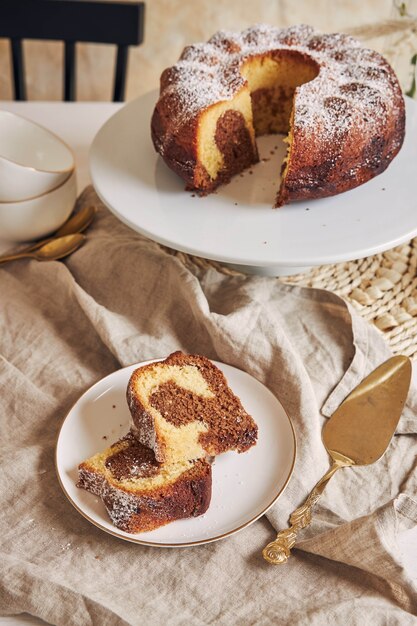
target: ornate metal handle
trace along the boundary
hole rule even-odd
[[[311,523],[312,513],[312,508],[319,498],[328,482],[335,472],[342,467],[353,464],[344,460],[336,459],[330,468],[314,487],[304,503],[293,512],[290,517],[290,527],[278,533],[276,539],[265,547],[262,553],[265,560],[272,564],[282,564],[287,562],[295,542],[298,531],[306,527]]]

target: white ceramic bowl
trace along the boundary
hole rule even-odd
[[[45,194],[61,185],[69,176],[75,167],[75,160],[71,149],[58,137],[43,127],[31,121],[7,111],[0,110],[0,202],[10,202],[24,200]]]
[[[0,203],[0,239],[17,242],[31,240],[48,235],[60,227],[72,212],[76,199],[76,175],[74,170],[64,183],[49,193],[31,199],[18,202]]]

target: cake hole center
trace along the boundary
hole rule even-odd
[[[314,79],[319,74],[319,65],[306,54],[292,50],[276,50],[266,56],[261,54],[252,56],[242,63],[239,70],[249,86],[241,88],[232,101],[223,101],[206,109],[198,129],[198,160],[203,166],[202,177],[216,182],[216,186],[222,182],[227,182],[237,173],[256,162],[258,153],[255,136],[283,134],[287,135],[288,151],[282,167],[284,169],[287,161],[292,137],[291,128],[291,120],[295,91],[297,87]]]
[[[290,123],[295,91],[297,87],[314,79],[319,74],[319,66],[313,59],[302,53],[289,50],[279,50],[266,57],[262,55],[249,58],[241,67],[241,73],[248,83],[252,104],[253,124],[256,135],[275,134],[279,133],[288,134],[290,130]]]

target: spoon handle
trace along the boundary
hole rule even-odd
[[[352,464],[336,459],[326,473],[318,482],[312,490],[304,503],[293,512],[290,517],[290,527],[278,533],[276,539],[268,544],[264,549],[262,553],[265,560],[272,564],[282,564],[287,562],[295,542],[298,531],[306,527],[311,523],[312,515],[312,508],[320,497],[325,487],[331,478],[338,469]]]
[[[30,258],[34,256],[34,255],[29,252],[24,251],[26,252],[21,252],[11,255],[5,255],[0,257],[0,264],[2,264],[10,261],[17,260],[23,258]]]
[[[8,254],[0,255],[0,264],[6,262],[13,260],[17,258],[24,258],[25,256],[41,247],[45,244],[50,242],[54,237],[52,236],[46,239],[40,240],[21,249],[13,255]]]

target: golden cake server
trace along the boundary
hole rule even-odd
[[[390,358],[371,373],[351,392],[329,419],[325,425],[322,436],[324,444],[332,461],[331,467],[315,486],[304,503],[291,514],[289,528],[279,532],[275,540],[267,545],[263,551],[263,557],[271,564],[281,564],[287,561],[299,530],[309,525],[311,521],[312,508],[321,495],[327,483],[338,469],[351,466],[372,464],[383,455],[395,431],[405,403],[411,381],[411,362],[409,358],[401,355]]]

